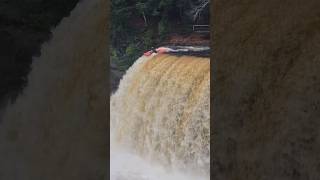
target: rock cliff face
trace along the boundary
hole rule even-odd
[[[212,173],[213,179],[245,180],[268,180],[272,179],[291,180],[315,180],[320,178],[320,130],[320,50],[320,1],[316,0],[303,1],[299,0],[268,1],[260,0],[247,0],[223,1],[213,1],[212,5],[214,9],[212,21],[214,32],[213,41],[214,45],[213,74],[213,119],[212,142],[213,158]]]

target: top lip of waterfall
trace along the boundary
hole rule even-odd
[[[186,52],[180,51],[182,52],[168,52],[165,54],[168,54],[178,56],[188,56],[205,57],[210,57],[211,50],[210,46],[177,46],[169,45],[167,46],[163,46],[173,49],[188,49],[188,51]]]

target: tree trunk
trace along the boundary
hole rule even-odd
[[[145,25],[146,26],[148,26],[146,17],[144,11],[142,13],[144,19]]]

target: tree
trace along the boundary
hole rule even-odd
[[[192,11],[193,16],[193,20],[195,21],[199,18],[200,18],[201,13],[207,8],[210,6],[208,6],[209,4],[209,0],[198,0],[198,5],[195,6]]]
[[[146,4],[141,2],[138,2],[136,5],[137,10],[142,14],[143,18],[144,18],[145,26],[148,26],[147,19],[146,18],[145,11],[147,8]]]
[[[111,0],[111,45],[114,51],[112,56],[112,60],[117,62],[119,66],[124,69],[128,67],[147,49],[160,43],[172,30],[176,33],[179,33],[186,30],[193,21],[203,15],[209,4],[209,0]],[[139,26],[143,17],[144,27]],[[179,23],[179,27],[177,27],[177,23]]]

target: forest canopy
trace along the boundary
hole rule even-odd
[[[209,20],[209,0],[112,0],[111,7],[111,61],[116,64],[121,69],[126,70],[141,54],[141,52],[159,44],[169,33],[177,33],[181,34],[190,33],[193,24],[208,24]]]

